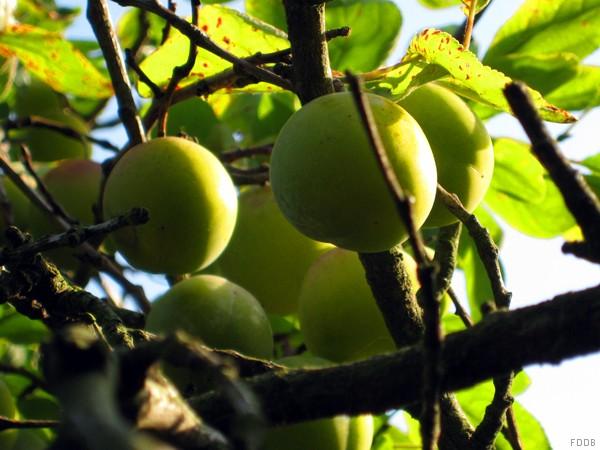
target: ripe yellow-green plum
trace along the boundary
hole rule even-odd
[[[17,413],[14,398],[8,387],[4,381],[0,379],[0,415],[10,419],[14,419]],[[0,449],[10,449],[15,441],[17,434],[17,429],[7,429],[9,430],[0,431]]]
[[[89,160],[70,159],[62,161],[43,176],[44,183],[53,197],[71,217],[75,218],[83,225],[89,225],[94,223],[93,206],[99,199],[102,171],[100,164]],[[63,231],[54,219],[31,202],[30,207],[30,220],[32,234],[37,238],[47,234],[56,233]],[[78,250],[67,247],[47,252],[48,257],[64,270],[75,270],[79,265],[79,260],[72,254]]]
[[[447,89],[434,84],[428,84],[417,89],[399,103],[405,109],[415,118],[425,133],[434,155],[438,172],[438,181],[447,191],[457,194],[465,208],[471,212],[477,207],[483,198],[491,182],[494,164],[494,158],[492,142],[483,123],[461,98]],[[433,208],[424,225],[426,227],[439,227],[453,223],[458,220],[444,205],[441,200],[436,198]]]
[[[6,176],[1,176],[0,181],[4,187],[7,198],[10,204],[10,210],[12,215],[13,223],[23,231],[28,231],[29,225],[29,200],[17,186]],[[2,245],[6,242],[5,233],[7,226],[4,213],[0,214],[0,245]]]
[[[315,240],[332,243],[340,247],[361,252],[375,252],[387,250],[407,238],[407,232],[389,192],[351,94],[345,91],[320,97],[300,108],[284,125],[274,145],[271,161],[271,183],[276,200],[286,218],[300,231]],[[387,99],[371,94],[366,94],[391,166],[403,188],[414,198],[413,215],[416,225],[420,226],[426,219],[434,202],[437,179],[434,158],[426,138],[418,124],[406,111]]]
[[[52,91],[50,87],[36,80],[29,85],[20,87],[17,91],[15,103],[15,109],[20,117],[35,116],[50,120],[69,127],[82,134],[89,134],[89,127],[82,119],[64,109],[57,95]],[[23,140],[29,149],[33,160],[38,161],[53,161],[72,158],[87,159],[91,154],[91,147],[89,143],[76,138],[69,137],[55,131],[47,129],[30,127],[17,132],[16,137]]]
[[[363,359],[376,354],[394,351],[395,346],[367,282],[363,267],[356,253],[338,248],[329,251],[318,258],[309,269],[303,281],[299,299],[299,314],[300,324],[308,350],[314,354],[332,361],[341,362]],[[416,291],[418,284],[416,278],[416,262],[407,254],[403,253],[403,260],[411,280],[413,290]]]
[[[277,314],[288,314],[296,312],[298,296],[303,276],[315,259],[332,245],[311,240],[296,230],[283,216],[276,203],[269,187],[251,187],[242,191],[238,199],[239,207],[237,222],[231,241],[217,262],[219,268],[223,276],[244,287],[255,295],[267,312]]]
[[[225,124],[221,123],[208,103],[200,98],[195,97],[173,105],[169,109],[166,133],[169,135],[176,136],[182,133],[190,136],[197,140],[199,144],[214,152],[219,153],[225,150],[232,148],[235,144],[232,133]]]
[[[367,450],[371,448],[373,433],[373,421],[370,415],[351,417],[340,415],[334,417],[303,422],[295,424],[272,427],[267,430],[263,450]],[[304,354],[295,356],[283,358],[277,361],[279,363],[290,368],[319,368],[331,365],[329,361],[316,357]]]
[[[228,243],[234,230],[237,212],[237,194],[231,178],[219,160],[204,147],[182,138],[168,137],[154,139],[129,149],[118,161],[107,179],[103,199],[104,216],[108,218],[125,213],[134,207],[145,207],[150,213],[150,221],[142,226],[124,228],[113,234],[116,247],[131,265],[147,272],[171,274],[189,273],[206,267],[218,258]]]
[[[147,317],[147,330],[154,332],[168,333],[179,329],[203,341],[206,345],[222,349],[232,349],[250,356],[262,358],[271,358],[273,350],[273,337],[269,321],[263,309],[254,296],[244,289],[222,277],[211,275],[198,275],[177,283],[153,303],[151,311]]]

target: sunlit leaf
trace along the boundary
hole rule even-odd
[[[350,25],[351,33],[349,37],[332,40],[329,44],[330,59],[332,68],[341,71],[349,69],[362,72],[375,69],[385,62],[397,39],[402,23],[402,17],[400,11],[394,2],[390,0],[335,0],[327,3],[326,14],[327,29],[331,29]]]
[[[423,84],[436,79],[459,94],[500,110],[510,112],[510,108],[503,94],[503,88],[513,80],[502,73],[482,64],[473,53],[468,51],[455,39],[449,34],[439,30],[427,29],[417,35],[412,41],[406,54],[401,63],[393,67],[370,72],[365,77],[369,88],[383,95],[396,99],[401,98],[413,89]],[[570,122],[575,120],[571,114],[548,103],[539,92],[530,89],[529,93],[541,116],[546,120],[557,122]]]
[[[569,0],[526,0],[519,9],[498,31],[483,61],[498,67],[502,67],[502,60],[517,54],[541,54],[570,52],[574,54],[579,58],[583,58],[593,52],[600,44],[600,0],[573,1]]]
[[[245,11],[251,16],[259,19],[274,26],[279,29],[283,30],[287,30],[286,16],[282,0],[245,0]]]
[[[578,65],[576,74],[568,81],[562,84],[556,89],[548,93],[546,97],[548,101],[562,108],[570,110],[581,110],[600,105],[600,67],[596,66]]]
[[[513,190],[507,189],[508,184],[503,185],[493,181],[485,197],[486,203],[511,226],[525,234],[535,237],[546,238],[558,236],[575,225],[575,221],[566,207],[559,191],[544,171],[542,175],[543,183],[545,187],[541,189],[539,171],[534,168],[534,163],[529,161],[529,145],[522,142],[507,139],[503,139],[495,144],[495,150],[501,155],[505,154],[522,155],[511,163],[520,165],[514,168],[513,180],[518,180],[518,170],[527,171],[529,180],[521,180],[524,186],[528,184],[530,189],[535,189],[538,195],[530,196],[520,195]],[[527,182],[536,179],[535,185]]]
[[[593,172],[600,174],[600,153],[587,157],[582,162],[581,160],[580,164],[586,167]]]
[[[494,155],[495,163],[493,176],[491,184],[493,189],[520,200],[533,203],[542,201],[546,193],[546,184],[544,178],[545,171],[531,152],[529,146],[512,139],[503,138],[494,140]]]
[[[66,29],[80,13],[80,8],[75,8],[57,7],[54,1],[46,1],[42,2],[38,0],[18,0],[17,4],[17,8],[15,12],[15,19],[20,23],[31,25],[51,31],[59,32]]]
[[[420,3],[425,6],[433,9],[444,8],[453,6],[461,4],[461,0],[419,0]]]
[[[201,9],[199,26],[217,45],[238,57],[245,57],[253,55],[257,52],[266,53],[288,48],[289,44],[285,33],[265,23],[229,8],[217,5],[208,5]],[[160,86],[165,86],[171,78],[173,69],[177,66],[185,63],[188,55],[190,42],[188,38],[174,29],[164,45],[163,45],[142,62],[141,67],[153,82]],[[232,67],[230,63],[203,49],[199,49],[195,64],[189,76],[182,81],[178,86],[185,86]],[[252,90],[263,91],[273,91],[275,87],[263,83],[262,85],[252,85]],[[138,90],[142,96],[150,96],[151,92],[145,84],[138,82]]]
[[[83,54],[61,35],[38,28],[25,25],[12,25],[0,34],[0,54],[5,57],[17,57],[26,69],[38,77],[58,92],[89,98],[105,98],[112,95],[112,86],[109,79],[102,75]]]

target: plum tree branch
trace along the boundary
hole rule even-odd
[[[420,418],[422,442],[424,450],[432,450],[437,446],[440,430],[440,390],[441,368],[439,362],[439,357],[442,345],[442,336],[439,303],[436,297],[434,287],[434,268],[429,261],[421,235],[413,219],[411,200],[402,187],[392,168],[379,134],[368,101],[362,92],[360,80],[348,71],[345,76],[348,81],[366,133],[387,187],[394,201],[398,214],[407,230],[410,243],[414,253],[417,264],[417,271],[422,293],[423,321],[424,326],[422,330],[426,358],[425,365],[423,391],[422,413]],[[406,343],[395,341],[398,346]]]
[[[291,44],[294,87],[303,105],[304,104],[317,97],[334,92],[327,42],[325,35],[325,3],[313,4],[300,0],[284,0],[288,31],[288,37]]]
[[[513,112],[523,127],[531,142],[533,153],[548,172],[551,178],[561,193],[567,207],[581,228],[588,248],[588,257],[594,261],[600,262],[600,202],[577,170],[573,168],[562,154],[556,142],[547,131],[529,96],[523,83],[513,82],[505,87],[504,92]],[[563,249],[577,252],[581,246],[567,246]]]
[[[488,379],[533,364],[557,364],[568,358],[600,351],[600,285],[584,290],[562,294],[539,304],[510,311],[500,311],[490,314],[470,329],[448,335],[441,353],[443,369],[442,390],[448,392],[469,387]],[[414,345],[399,350],[395,353],[373,357],[367,360],[317,370],[267,374],[248,381],[263,406],[266,417],[274,424],[289,423],[342,414],[381,413],[391,409],[403,408],[419,401],[423,380],[424,351],[422,345]],[[213,392],[191,399],[192,406],[207,420],[219,427],[226,427],[232,416],[232,411],[223,395]]]
[[[110,16],[106,0],[88,0],[87,17],[97,38],[99,45],[102,50],[116,96],[118,105],[118,113],[126,129],[129,139],[128,147],[141,143],[145,141],[145,133],[132,94],[131,85],[122,56],[120,47]]]
[[[475,216],[467,211],[462,204],[457,196],[446,191],[442,186],[438,184],[437,194],[444,204],[465,226],[476,245],[478,253],[484,266],[489,278],[496,305],[499,308],[508,308],[511,300],[512,294],[505,288],[498,258],[499,250],[489,233],[481,224]]]
[[[0,432],[9,429],[25,429],[48,428],[54,428],[58,426],[60,422],[53,420],[25,420],[11,419],[0,415]]]

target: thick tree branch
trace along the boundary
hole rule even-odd
[[[334,92],[327,43],[325,36],[325,3],[314,4],[301,0],[284,0],[288,30],[288,37],[290,41],[292,51],[294,87],[302,103],[306,103],[317,97]]]
[[[586,290],[559,295],[552,300],[532,306],[511,311],[498,311],[490,315],[470,329],[447,336],[441,357],[444,374],[441,387],[446,392],[462,389],[531,364],[559,364],[563,359],[600,351],[600,285]],[[267,374],[248,382],[261,402],[267,418],[275,424],[288,423],[341,414],[381,413],[387,410],[401,408],[419,401],[423,380],[423,367],[424,355],[422,345],[403,348],[396,353],[374,357],[364,361],[317,370]],[[193,407],[205,418],[220,427],[226,426],[233,413],[225,397],[218,393],[211,393],[190,400]]]

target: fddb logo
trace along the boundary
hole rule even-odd
[[[595,447],[596,445],[596,440],[593,438],[571,438],[570,441],[570,446],[573,447],[579,447],[583,448],[588,447]]]

